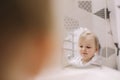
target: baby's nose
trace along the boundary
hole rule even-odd
[[[86,51],[86,48],[84,47],[83,46],[82,51]]]

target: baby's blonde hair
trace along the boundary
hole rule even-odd
[[[96,35],[92,32],[88,30],[85,31],[80,35],[79,40],[79,42],[81,38],[89,36],[94,37],[95,41],[95,45],[98,51],[99,49],[100,51],[100,44],[98,39]]]

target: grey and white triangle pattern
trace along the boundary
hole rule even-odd
[[[100,10],[93,14],[95,14],[95,15],[104,19],[105,19],[105,9],[102,9]]]
[[[120,5],[117,7],[120,8]]]
[[[79,28],[79,21],[71,17],[67,17],[67,15],[64,19],[64,28],[65,26],[66,30],[71,31]]]
[[[105,19],[105,16],[108,20],[110,16],[109,17],[110,11],[109,12],[108,8],[104,8],[102,9],[101,9],[95,13],[94,12],[95,15],[104,19]],[[106,14],[106,16],[104,15]],[[105,12],[106,10],[106,13]]]
[[[92,12],[92,1],[88,1],[80,0],[78,2],[78,7],[87,11],[88,12]]]

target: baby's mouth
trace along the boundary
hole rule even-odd
[[[82,53],[83,55],[87,55],[89,53]]]

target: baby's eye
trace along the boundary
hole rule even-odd
[[[92,47],[87,46],[86,48],[90,49]]]
[[[83,46],[80,46],[81,49]]]

